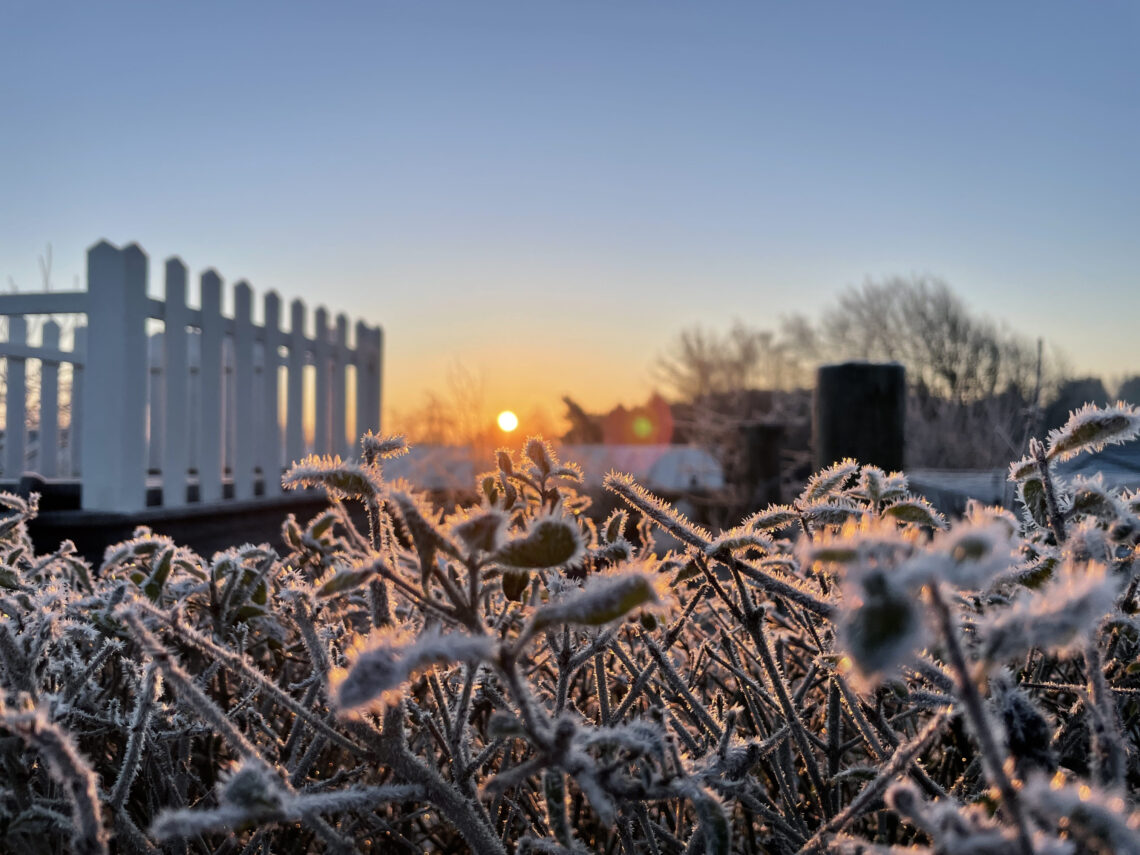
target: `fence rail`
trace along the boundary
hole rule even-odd
[[[11,482],[30,470],[46,477],[79,477],[83,509],[129,512],[145,508],[149,480],[159,480],[163,506],[183,506],[196,483],[198,502],[220,502],[228,479],[235,499],[247,499],[278,494],[284,465],[310,452],[350,454],[355,437],[380,425],[383,332],[380,328],[357,321],[349,346],[349,319],[342,313],[331,320],[324,307],[313,313],[313,335],[306,333],[308,311],[301,299],[291,302],[289,331],[281,328],[282,299],[271,290],[262,297],[262,323],[253,323],[253,290],[246,281],[232,286],[233,317],[222,314],[223,279],[211,269],[201,273],[199,307],[187,305],[187,266],[177,257],[165,261],[163,300],[147,295],[148,256],[135,244],[119,248],[102,241],[87,251],[87,291],[0,295],[0,317],[7,316],[8,337],[0,346],[5,372],[3,478]],[[67,350],[62,346],[60,316],[82,316]],[[42,325],[38,344],[29,342],[28,317],[53,316]],[[61,385],[61,366],[70,365],[70,381]],[[147,331],[154,321],[162,321],[162,332]],[[30,377],[28,360],[40,363]]]

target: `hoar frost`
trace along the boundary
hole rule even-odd
[[[352,713],[368,708],[385,706],[395,701],[408,681],[426,667],[436,664],[486,661],[494,655],[495,643],[490,637],[475,637],[456,632],[445,634],[435,630],[427,631],[415,638],[402,630],[381,631],[370,638],[358,640],[349,655],[349,666],[344,669],[334,669],[330,674],[330,683],[337,707],[344,713]]]
[[[561,623],[598,626],[620,619],[635,609],[650,612],[669,612],[675,605],[675,599],[668,587],[668,579],[665,575],[644,571],[623,569],[607,575],[594,576],[579,590],[566,593],[560,600],[541,607],[535,611],[532,624],[534,630]]]

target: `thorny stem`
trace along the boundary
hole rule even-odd
[[[1056,495],[1054,482],[1050,471],[1044,444],[1037,440],[1033,440],[1030,445],[1030,451],[1033,455],[1042,480],[1046,500],[1047,514],[1049,524],[1058,543],[1064,543],[1066,539],[1066,532],[1064,518],[1060,510]]]
[[[860,815],[885,791],[892,781],[910,765],[940,731],[950,716],[944,711],[937,714],[914,739],[898,748],[886,765],[870,783],[848,804],[846,808],[823,826],[800,850],[800,855],[820,851],[827,836],[841,831],[851,822]],[[1032,846],[1027,852],[1032,853]]]
[[[1104,675],[1096,635],[1095,629],[1083,649],[1090,699],[1101,719],[1100,726],[1089,726],[1093,741],[1095,764],[1098,768],[1102,784],[1117,787],[1123,784],[1125,769],[1124,759],[1127,755],[1122,746],[1115,701],[1108,688]]]
[[[991,779],[995,781],[1003,799],[1003,805],[1010,815],[1016,827],[1020,855],[1034,855],[1035,851],[1031,840],[1028,823],[1022,808],[1019,793],[1006,773],[997,741],[989,725],[981,695],[973,678],[958,638],[958,631],[949,606],[942,594],[939,583],[935,582],[928,586],[932,606],[938,620],[952,668],[956,675],[959,692],[979,744]]]
[[[778,668],[763,628],[764,610],[758,610],[752,614],[746,626],[756,644],[763,664],[786,719],[791,728],[810,778],[818,805],[823,815],[828,817],[832,815],[825,786],[813,751],[798,712],[793,705],[782,674]]]

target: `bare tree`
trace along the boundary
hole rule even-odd
[[[928,277],[906,278],[894,277],[881,282],[867,281],[859,288],[848,288],[821,318],[819,340],[822,359],[864,359],[904,363],[913,381],[937,396],[960,402],[979,400],[1014,388],[1028,398],[1033,391],[1038,361],[1036,344],[970,311],[944,280]]]
[[[907,369],[911,390],[908,411],[908,466],[989,467],[1019,455],[1042,414],[1042,402],[1052,397],[1065,370],[1057,354],[987,318],[973,313],[942,279],[895,277],[846,289],[816,323],[801,314],[783,320],[778,334],[738,323],[722,335],[696,327],[683,331],[672,343],[656,366],[659,377],[678,399],[693,405],[695,433],[716,448],[741,424],[756,419],[745,391],[804,388],[813,385],[814,368],[821,363],[859,359],[901,362]],[[779,407],[764,418],[779,418]]]

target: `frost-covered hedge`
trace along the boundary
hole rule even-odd
[[[815,475],[794,504],[766,508],[727,532],[706,532],[621,474],[606,483],[629,507],[592,522],[576,469],[538,439],[479,479],[481,504],[443,516],[407,483],[384,479],[383,460],[406,451],[402,440],[364,436],[360,461],[308,458],[286,476],[286,485],[324,487],[332,502],[316,519],[284,522],[285,555],[260,544],[239,546],[205,559],[148,530],[109,550],[96,571],[67,549],[36,557],[26,534],[36,504],[7,495],[0,527],[0,851],[28,853],[533,852],[800,852],[1079,853],[1140,852],[1140,815],[1133,812],[1139,777],[1140,628],[1135,620],[1140,496],[1116,493],[1097,479],[1064,482],[1051,471],[1054,462],[1140,433],[1140,411],[1122,406],[1083,410],[1010,469],[1024,503],[1019,514],[977,506],[952,524],[907,490],[906,476],[845,460]],[[368,530],[353,525],[346,502],[365,504]]]

